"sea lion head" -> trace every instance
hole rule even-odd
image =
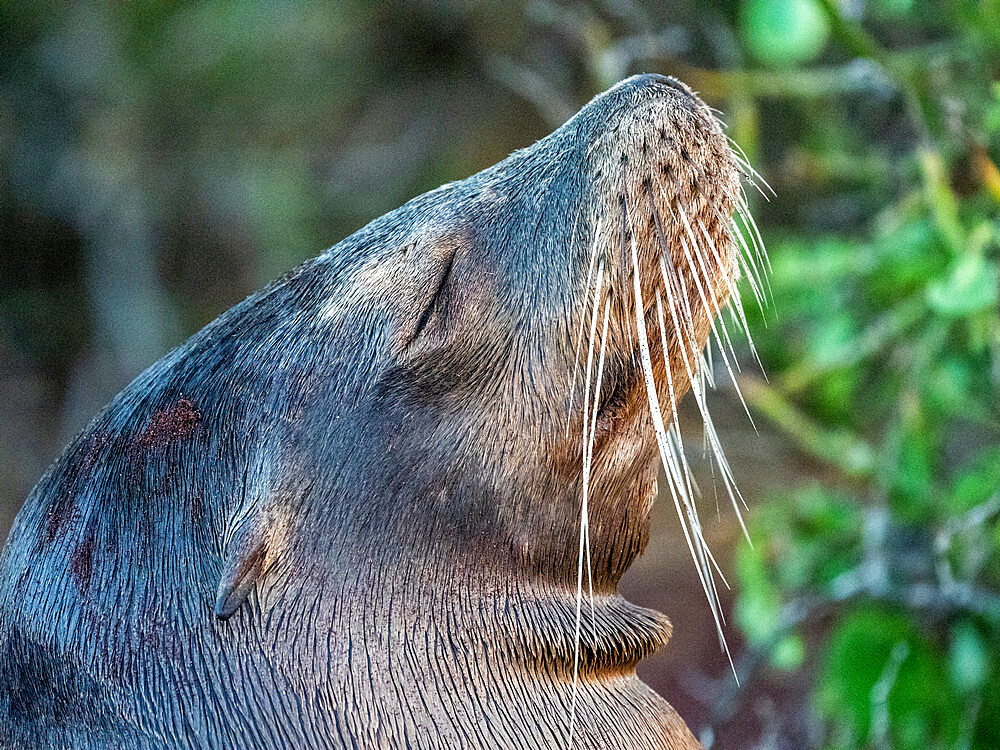
[[[730,221],[746,209],[740,191],[741,162],[709,109],[684,85],[660,75],[633,76],[593,100],[556,132],[479,174],[418,196],[232,309],[140,375],[81,433],[28,497],[0,564],[0,738],[75,737],[67,746],[92,746],[98,714],[118,743],[163,745],[165,736],[212,746],[267,737],[305,746],[417,746],[409,732],[465,747],[573,745],[576,709],[587,730],[578,747],[695,747],[695,741],[672,709],[635,678],[634,664],[669,637],[667,620],[614,594],[618,580],[645,543],[659,456],[700,572],[708,572],[674,414],[684,391],[693,391],[714,448],[717,444],[704,407],[702,350],[742,266],[756,295],[751,253]],[[23,698],[38,695],[54,705],[88,706],[85,714],[41,719]],[[590,627],[580,629],[583,569],[593,583]]]
[[[314,321],[340,362],[313,398],[312,422],[326,437],[303,442],[329,451],[309,462],[337,466],[352,497],[350,507],[379,509],[369,520],[380,533],[391,527],[431,536],[438,549],[455,543],[468,553],[479,541],[490,552],[551,581],[575,580],[585,482],[595,587],[613,586],[644,543],[647,516],[657,482],[657,424],[670,426],[674,406],[696,376],[710,324],[732,290],[737,268],[731,219],[740,191],[740,164],[712,112],[682,83],[656,74],[629,78],[593,100],[554,133],[479,174],[420,196],[334,247],[320,261],[338,269]],[[661,415],[652,420],[646,370],[651,372]]]

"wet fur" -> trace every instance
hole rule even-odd
[[[634,664],[669,638],[668,620],[618,597],[617,582],[647,542],[650,506],[656,490],[656,453],[629,314],[631,274],[622,237],[623,200],[639,247],[649,320],[655,320],[655,262],[660,253],[649,195],[667,216],[655,179],[728,247],[712,207],[728,217],[738,188],[736,167],[714,120],[696,99],[658,76],[632,77],[596,99],[554,134],[482,173],[415,198],[233,308],[133,381],[78,437],[36,486],[19,514],[0,561],[0,747],[147,748],[172,747],[562,747],[567,743],[574,678],[579,682],[574,748],[690,748],[698,745],[670,706],[635,677]],[[575,639],[582,421],[569,404],[578,326],[585,311],[586,269],[595,242],[607,269],[614,318],[591,478],[590,539],[596,615]],[[688,387],[676,346],[667,354],[679,394]],[[649,338],[660,385],[666,368],[657,335]],[[696,327],[703,344],[709,333],[709,311],[698,308]],[[675,221],[665,229],[668,247],[677,242]]]

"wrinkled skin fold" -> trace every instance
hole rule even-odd
[[[77,437],[29,495],[0,558],[0,748],[347,748],[557,748],[587,748],[694,748],[697,744],[673,708],[635,677],[636,662],[668,641],[670,626],[664,616],[628,603],[617,594],[617,582],[646,543],[659,458],[637,338],[635,288],[648,333],[648,366],[666,423],[692,378],[684,359],[701,351],[736,271],[728,225],[739,188],[738,166],[713,115],[682,84],[659,76],[636,76],[599,95],[556,132],[483,172],[412,199],[230,310],[138,377]],[[713,242],[698,263],[685,253],[686,221]],[[679,318],[661,325],[670,274]],[[581,504],[587,477],[586,566],[581,565]]]

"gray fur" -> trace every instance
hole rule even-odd
[[[632,77],[596,99],[555,133],[477,175],[416,197],[233,308],[139,376],[78,436],[31,492],[0,558],[0,748],[565,747],[570,717],[580,485],[579,457],[564,439],[577,327],[597,216],[620,222],[620,189],[630,172],[619,156],[641,159],[636,135],[664,126],[640,118],[661,111],[680,141],[715,138],[696,100],[659,76]],[[647,440],[626,463],[636,470],[595,478],[592,543],[597,618],[585,620],[575,748],[689,748],[697,745],[671,707],[634,676],[635,663],[667,640],[670,626],[662,615],[628,604],[616,594],[617,582],[646,541],[655,449]],[[637,383],[625,350],[609,366],[609,388]],[[709,164],[701,179],[716,189]]]

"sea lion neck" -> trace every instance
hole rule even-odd
[[[483,491],[482,487],[439,476],[424,484],[429,475],[416,468],[386,480],[379,511],[348,516],[334,510],[345,502],[325,493],[322,482],[317,482],[311,491],[316,493],[300,524],[309,536],[307,560],[327,559],[330,572],[342,570],[350,577],[358,560],[398,575],[422,571],[442,587],[471,586],[500,593],[513,581],[526,588],[554,592],[572,598],[576,592],[580,542],[580,507],[575,485],[527,496]],[[588,585],[599,595],[616,595],[619,580],[648,543],[649,513],[656,491],[655,474],[620,492],[605,494],[602,487],[594,496],[589,519]],[[370,468],[363,471],[370,478],[374,472]]]
[[[303,607],[312,612],[333,610],[335,617],[345,618],[341,601],[369,602],[376,591],[376,601],[417,632],[436,633],[446,628],[455,643],[460,643],[488,663],[511,663],[526,674],[572,682],[574,673],[589,680],[628,675],[640,660],[667,643],[672,629],[665,615],[625,601],[595,564],[593,594],[586,585],[582,600],[578,598],[574,583],[565,579],[552,559],[527,557],[512,546],[495,543],[481,529],[463,542],[454,536],[448,544],[440,543],[442,529],[410,528],[411,534],[399,537],[399,527],[385,523],[380,545],[324,544],[322,552],[336,554],[329,565],[320,564],[321,550],[311,549],[291,575],[295,580],[285,589],[296,592],[292,602],[284,602],[280,588],[275,590],[278,600],[261,602],[266,611],[286,613],[290,608]]]

